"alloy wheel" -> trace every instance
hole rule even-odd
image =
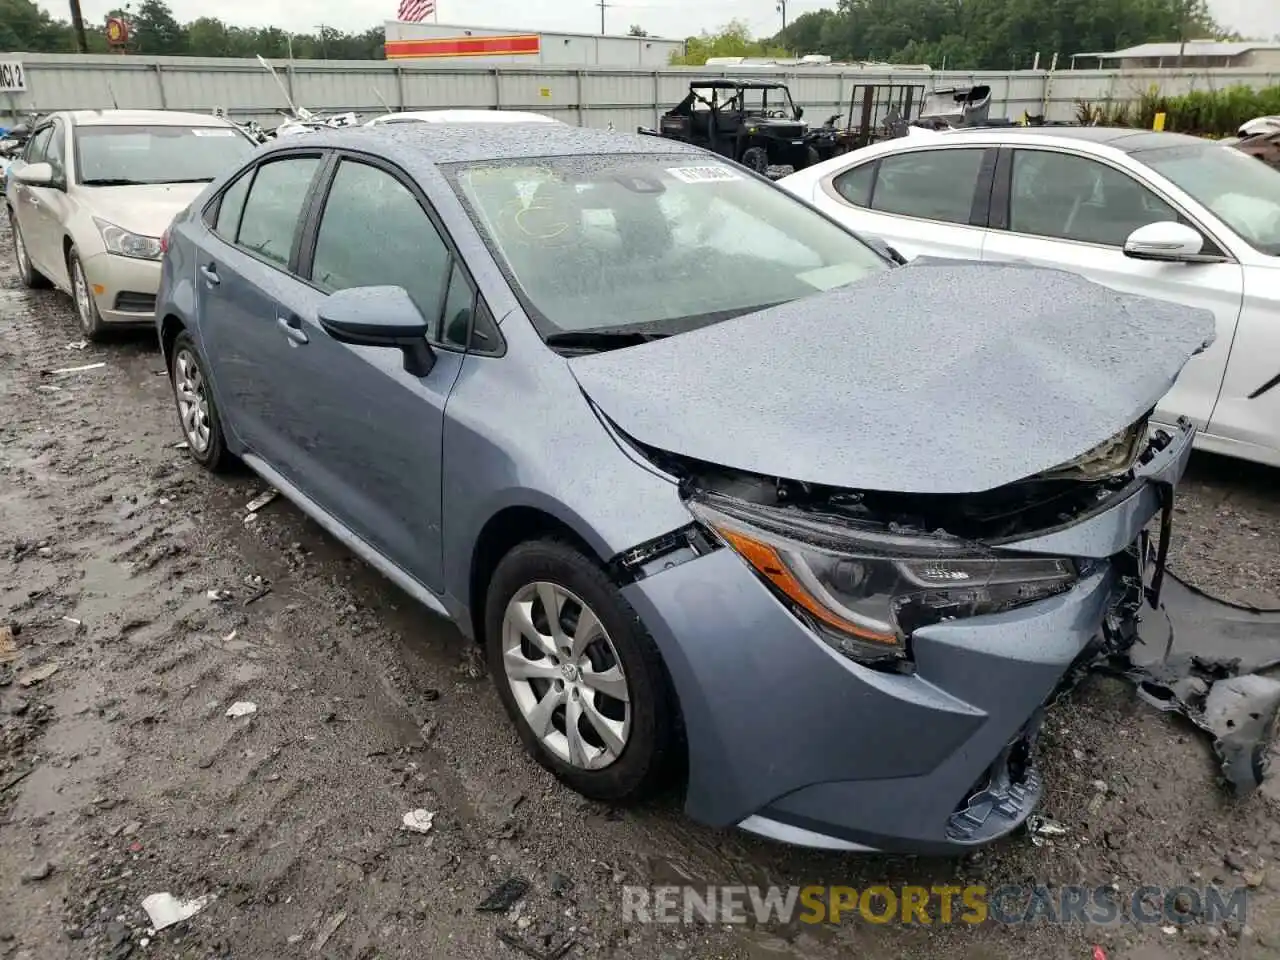
[[[553,582],[533,582],[518,590],[506,607],[502,629],[503,662],[506,678],[519,710],[545,749],[566,764],[586,770],[601,770],[617,760],[627,745],[631,724],[630,690],[620,657],[599,617],[577,596]]]
[[[195,452],[202,454],[208,450],[211,439],[211,428],[206,385],[199,366],[193,354],[188,349],[179,349],[174,362],[174,387],[182,425],[187,441]]]

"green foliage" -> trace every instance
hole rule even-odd
[[[185,24],[178,22],[165,0],[141,0],[136,9],[130,4],[111,10],[107,16],[121,16],[131,24],[131,35],[127,49],[130,53],[216,57],[253,57],[256,53],[268,58],[283,59],[291,54],[298,59],[382,59],[384,55],[384,33],[378,26],[354,35],[326,27],[316,34],[289,35],[277,28],[244,28],[229,26],[216,17],[206,16]],[[76,45],[71,24],[51,17],[29,0],[0,0],[0,51],[75,53]],[[106,53],[105,20],[99,23],[85,22],[90,53]]]
[[[1165,96],[1154,86],[1145,90],[1136,102],[1124,103],[1078,101],[1076,105],[1076,121],[1090,125],[1111,126],[1131,126],[1153,129],[1156,113],[1166,113],[1165,130],[1215,137],[1233,136],[1242,124],[1259,116],[1280,114],[1280,85],[1257,90],[1244,86],[1236,85],[1217,90],[1193,91],[1185,95]]]
[[[673,54],[670,60],[671,65],[703,66],[710,57],[787,57],[786,49],[778,44],[753,39],[745,22],[735,19],[714,33],[703,32],[700,36],[687,38],[685,55]]]

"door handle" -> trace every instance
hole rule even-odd
[[[277,316],[277,324],[294,344],[305,344],[309,342],[308,336],[301,326],[301,319],[295,315]]]
[[[220,279],[217,274],[215,265],[212,264],[200,267],[200,272],[206,282],[212,286],[216,286],[220,284]]]

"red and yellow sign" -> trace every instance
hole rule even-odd
[[[540,53],[540,35],[530,35],[488,36],[468,36],[411,40],[388,40],[385,44],[386,59],[536,55]]]
[[[109,44],[113,46],[120,46],[126,44],[129,38],[129,28],[127,22],[123,19],[119,17],[112,17],[107,19],[106,26],[106,36]]]

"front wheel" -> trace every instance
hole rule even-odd
[[[589,798],[609,802],[633,802],[650,795],[667,780],[677,751],[678,712],[667,676],[654,642],[635,613],[600,567],[569,543],[543,539],[517,546],[499,563],[486,597],[486,641],[489,667],[501,699],[527,750],[562,782]]]
[[[767,151],[761,147],[752,147],[745,151],[742,158],[743,165],[754,170],[763,176],[767,176],[770,164]]]
[[[80,325],[86,339],[96,342],[102,339],[106,331],[94,297],[91,292],[88,280],[76,249],[72,247],[68,253],[67,262],[73,297]]]

